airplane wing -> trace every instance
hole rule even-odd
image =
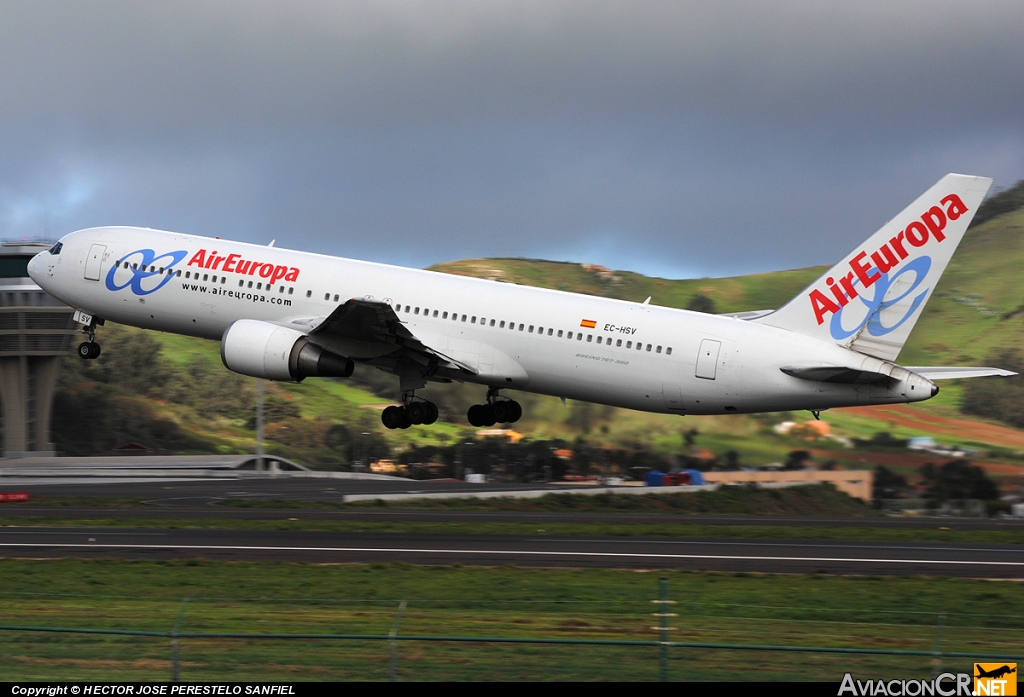
[[[756,310],[725,313],[720,313],[719,316],[735,318],[748,321],[763,317],[776,311],[773,309],[767,309],[765,310]]]
[[[992,367],[922,366],[904,366],[906,369],[930,380],[971,378],[978,377],[1001,376],[1005,377],[1017,375],[1017,373],[1007,370]]]
[[[343,356],[363,360],[386,359],[397,362],[410,362],[418,367],[422,373],[433,375],[439,368],[477,373],[476,369],[443,353],[411,333],[389,303],[360,299],[352,299],[340,305],[327,317],[292,322],[312,327],[307,336],[310,341]]]

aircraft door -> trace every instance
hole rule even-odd
[[[100,271],[101,265],[105,251],[105,245],[97,244],[93,244],[89,251],[86,261],[84,276],[86,280],[91,280],[98,281],[100,278]]]
[[[716,376],[718,360],[722,342],[714,340],[706,339],[701,342],[700,349],[697,359],[695,371],[695,376],[702,379],[715,380]]]
[[[674,410],[683,410],[684,408],[680,386],[673,384],[662,384],[662,391],[667,409]]]

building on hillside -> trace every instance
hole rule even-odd
[[[15,458],[54,455],[50,434],[52,405],[61,358],[70,354],[78,332],[72,319],[74,310],[64,305],[38,287],[28,276],[27,265],[32,256],[52,246],[49,242],[5,242],[0,247],[0,404],[2,408],[4,458]]]
[[[801,484],[830,483],[838,490],[867,502],[872,501],[874,472],[870,470],[790,470],[772,471],[764,469],[755,471],[717,472],[703,472],[703,479],[705,484],[735,484],[754,483],[765,486],[780,485],[788,486]]]

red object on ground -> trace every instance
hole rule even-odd
[[[30,497],[29,493],[25,492],[14,492],[10,493],[0,493],[0,502],[15,501],[27,501]]]
[[[691,478],[689,473],[683,472],[672,474],[665,474],[662,480],[662,486],[672,486],[687,485],[691,484]]]

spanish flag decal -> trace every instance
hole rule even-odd
[[[590,329],[596,328],[596,321],[594,320],[582,319],[580,326],[587,328],[592,328]]]

